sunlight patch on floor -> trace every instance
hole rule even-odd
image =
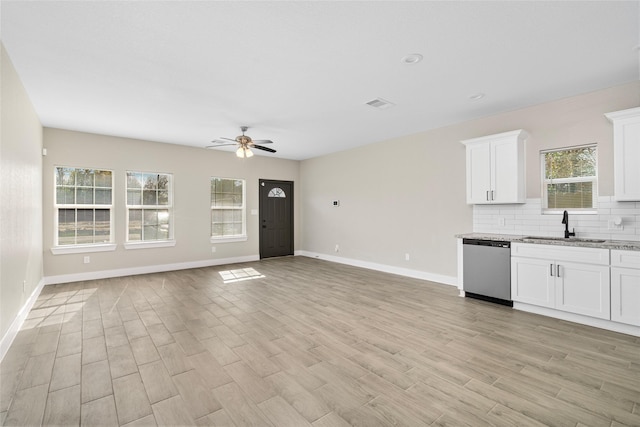
[[[218,272],[223,279],[225,284],[254,279],[264,278],[266,277],[253,268],[242,268],[244,269],[227,270]]]
[[[41,294],[23,324],[21,330],[25,330],[69,322],[76,314],[81,314],[86,301],[97,291],[97,287],[92,289],[85,289],[78,291],[66,291],[58,293],[53,292]]]

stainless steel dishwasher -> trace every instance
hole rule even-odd
[[[465,239],[463,241],[463,288],[465,292],[465,296],[480,299],[505,305],[514,306],[511,297],[510,242],[506,241],[485,240],[479,239]]]

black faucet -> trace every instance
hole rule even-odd
[[[565,224],[564,238],[568,238],[576,235],[575,233],[575,229],[574,227],[573,232],[569,232],[568,222],[568,212],[565,210],[563,214],[562,224]]]

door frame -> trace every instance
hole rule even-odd
[[[289,225],[290,229],[290,241],[291,253],[287,255],[294,255],[295,250],[294,245],[295,238],[294,237],[294,225],[295,221],[294,214],[295,210],[294,205],[295,201],[294,196],[294,181],[284,180],[264,179],[260,178],[258,183],[259,203],[259,258],[263,260],[263,234],[262,229],[263,216],[265,211],[263,208],[263,183],[276,184],[281,184],[283,183],[291,186],[291,190],[290,195],[287,195],[290,201],[290,212],[289,212],[291,220]]]

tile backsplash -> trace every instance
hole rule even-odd
[[[563,214],[542,214],[541,199],[527,199],[526,204],[500,205],[473,205],[473,232],[541,236],[564,237],[564,226],[561,222]],[[598,198],[597,214],[569,214],[569,228],[572,232],[575,227],[576,237],[605,239],[610,240],[625,240],[640,241],[640,202],[617,202],[607,195]],[[613,222],[619,217],[622,221],[622,229],[616,228]]]

